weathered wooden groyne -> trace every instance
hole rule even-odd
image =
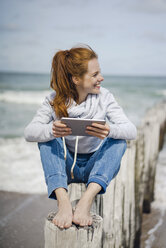
[[[123,247],[136,248],[140,247],[140,242],[142,215],[143,212],[150,213],[150,205],[154,197],[154,187],[156,167],[159,151],[162,149],[164,140],[164,135],[166,131],[166,100],[161,101],[163,102],[158,103],[152,108],[147,110],[145,117],[141,120],[141,124],[137,128],[138,134],[136,140],[127,141],[127,149],[121,161],[121,168],[117,176],[110,184],[105,194],[96,196],[91,210],[94,214],[94,226],[85,228],[74,226],[74,225],[67,230],[61,230],[52,223],[50,217],[46,218],[45,231],[45,248],[55,248],[78,247],[93,248],[97,247],[106,248],[119,248]],[[73,207],[86,189],[85,184],[71,184],[69,187],[69,194]]]

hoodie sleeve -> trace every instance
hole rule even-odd
[[[118,104],[114,97],[112,93],[108,92],[107,95],[108,102],[107,109],[107,115],[108,123],[110,127],[110,131],[108,135],[108,137],[110,137],[116,139],[121,139],[132,140],[136,139],[137,135],[137,130],[134,124],[128,119],[123,110]]]
[[[55,138],[53,135],[52,130],[52,125],[54,120],[52,115],[53,111],[51,105],[50,105],[48,97],[46,97],[45,100],[30,123],[27,126],[24,131],[24,136],[26,140],[26,141],[33,142],[46,142]]]

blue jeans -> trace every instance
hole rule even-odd
[[[97,151],[89,154],[77,154],[77,160],[73,171],[74,175],[74,179],[72,179],[70,173],[74,158],[74,153],[73,153],[67,149],[67,157],[65,162],[64,155],[63,142],[61,138],[57,138],[47,142],[42,142],[38,143],[43,168],[45,177],[45,181],[47,185],[48,189],[48,197],[52,199],[57,199],[54,190],[60,187],[62,187],[68,190],[68,185],[71,183],[86,183],[86,187],[87,185],[92,182],[98,183],[102,188],[98,194],[102,194],[105,193],[106,189],[110,182],[117,174],[120,168],[122,158],[124,154],[127,147],[126,140],[121,139],[105,138],[102,144]]]

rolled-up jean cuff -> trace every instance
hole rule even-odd
[[[48,198],[52,199],[57,200],[56,195],[54,191],[56,190],[54,189],[61,188],[65,188],[66,190],[67,191],[68,191],[67,180],[67,176],[65,176],[61,174],[57,174],[53,175],[47,178],[48,192]]]
[[[89,183],[93,182],[99,184],[102,188],[98,194],[104,194],[106,192],[107,184],[103,181],[100,179],[96,177],[91,177],[88,181],[88,183],[86,185],[87,187]]]

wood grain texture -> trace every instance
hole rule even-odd
[[[73,224],[70,228],[66,229],[61,229],[52,223],[52,221],[56,213],[55,214],[54,212],[49,214],[46,220],[45,225],[45,248],[100,248],[102,244],[101,245],[102,239],[102,223],[103,221],[101,217],[91,212],[92,218],[93,218],[93,222],[91,226],[85,227],[81,227],[77,225]]]

